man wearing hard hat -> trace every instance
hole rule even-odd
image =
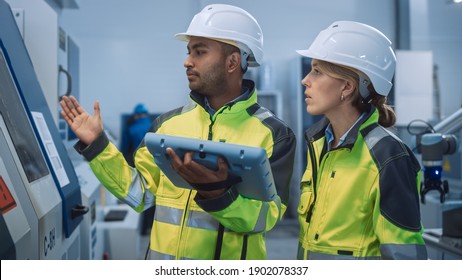
[[[257,104],[257,92],[253,81],[242,79],[247,67],[259,66],[263,57],[263,35],[258,22],[247,12],[235,6],[217,4],[207,6],[193,18],[187,31],[176,35],[177,39],[187,42],[188,55],[184,63],[189,84],[191,103],[171,111],[157,118],[151,132],[260,147],[266,150],[273,174],[277,194],[270,202],[241,196],[234,187],[235,181],[228,174],[228,165],[222,160],[218,160],[218,171],[213,171],[191,160],[191,156],[185,155],[184,159],[179,158],[172,149],[168,150],[172,166],[186,181],[204,186],[213,186],[213,191],[192,190],[176,187],[159,169],[145,145],[141,144],[135,154],[135,168],[130,168],[117,148],[111,143],[103,132],[99,104],[95,102],[95,114],[91,117],[74,99],[62,98],[63,116],[80,140],[76,146],[89,162],[92,169],[104,186],[120,199],[126,202],[139,212],[156,204],[156,210],[151,234],[150,259],[266,259],[265,233],[274,227],[284,214],[289,200],[289,183],[291,179],[295,149],[295,138],[293,132],[267,109]],[[131,180],[138,175],[141,179],[141,187],[135,188]]]

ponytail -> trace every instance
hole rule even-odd
[[[375,106],[378,110],[379,114],[379,121],[378,121],[380,125],[386,128],[391,127],[396,123],[396,116],[394,111],[391,106],[387,103],[388,99],[386,96],[380,95],[376,92],[371,83],[368,88],[371,94],[371,99],[370,103]]]
[[[369,103],[365,102],[359,93],[355,95],[355,99],[353,101],[353,105],[361,112],[369,112],[371,103],[378,110],[379,114],[379,118],[378,123],[382,126],[386,128],[391,127],[396,123],[396,116],[394,111],[391,106],[387,104],[388,98],[385,96],[379,95],[375,90],[371,84],[368,88],[370,95]]]
[[[393,126],[396,122],[396,116],[394,111],[391,106],[387,104],[387,97],[378,95],[377,95],[372,99],[371,103],[378,109],[379,115],[379,121],[378,121],[380,125],[387,128]]]

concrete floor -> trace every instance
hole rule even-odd
[[[286,220],[282,220],[274,229],[267,233],[267,258],[270,260],[295,260],[297,255],[298,240],[299,234],[299,227],[297,219],[290,219]]]

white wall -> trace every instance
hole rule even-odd
[[[449,1],[417,0],[410,0],[410,14],[411,30],[410,41],[412,50],[425,51],[432,50],[434,63],[438,66],[438,79],[440,90],[441,113],[443,118],[448,116],[459,109],[462,105],[462,32],[462,4],[448,4]]]
[[[130,113],[138,102],[144,102],[152,112],[163,112],[177,107],[186,102],[188,97],[188,89],[183,66],[183,61],[186,56],[186,45],[174,39],[173,34],[184,31],[187,26],[192,15],[191,5],[185,5],[186,1],[168,1],[168,5],[162,2],[145,0],[132,1],[120,0],[79,1],[80,10],[63,10],[61,17],[61,24],[72,33],[80,49],[81,62],[80,67],[80,90],[81,102],[87,110],[92,111],[94,101],[99,100],[102,107],[104,125],[118,138],[120,133],[120,113]]]
[[[18,8],[24,10],[24,29],[23,38],[36,73],[39,82],[48,104],[56,104],[58,93],[58,59],[57,55],[58,51],[58,15],[46,2],[34,0],[6,0],[12,9]],[[49,106],[52,115],[56,120],[57,116],[57,106]]]

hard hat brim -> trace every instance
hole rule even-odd
[[[174,35],[175,39],[182,41],[188,42],[190,38],[190,37],[191,36],[186,33],[178,33]]]
[[[235,46],[240,49],[244,49],[246,52],[251,53],[250,60],[249,58],[248,65],[250,67],[257,67],[261,64],[257,62],[253,55],[254,55],[250,48],[244,44],[239,44],[237,41],[236,44],[230,43],[235,41],[231,40],[233,39],[223,38],[225,37],[222,38],[218,36],[214,37],[212,37],[206,34],[190,33],[178,33],[174,35],[175,39],[182,41],[189,42],[191,36],[207,38],[208,39],[219,41],[225,43]]]
[[[327,55],[322,55],[318,53],[315,53],[309,50],[310,49],[307,49],[303,50],[296,50],[297,53],[305,57],[307,57],[315,59],[324,60],[323,58],[327,57],[325,56]]]

